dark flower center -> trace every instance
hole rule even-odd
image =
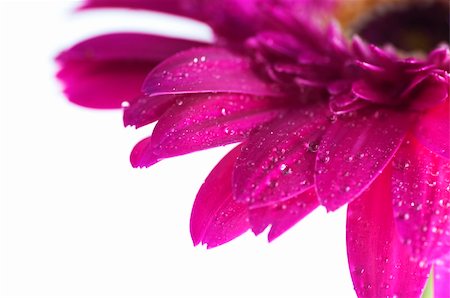
[[[428,52],[434,48],[440,43],[444,42],[448,43],[450,34],[449,29],[450,5],[448,0],[436,0],[432,1],[426,0],[411,0],[408,5],[394,5],[391,7],[384,7],[377,12],[372,11],[372,15],[358,26],[357,33],[369,42],[381,46],[387,44],[391,44],[400,49],[408,52],[415,51]]]

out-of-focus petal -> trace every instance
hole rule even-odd
[[[428,111],[420,117],[416,127],[415,128],[415,135],[423,145],[435,153],[440,155],[447,159],[450,159],[450,141],[449,143],[450,135],[450,107],[448,99],[442,104]]]
[[[321,137],[329,123],[327,116],[328,112],[327,106],[323,104],[318,104],[311,107],[297,108],[283,116],[269,123],[250,137],[237,161],[233,179],[233,189],[237,201],[249,203],[251,207],[259,207],[269,205],[289,199],[311,187],[314,182],[314,170],[316,155]]]
[[[347,222],[347,250],[349,261],[349,265],[354,286],[358,297],[376,298],[381,297],[398,297],[419,298],[425,285],[430,268],[428,264],[415,260],[411,257],[407,248],[398,237],[394,222],[391,199],[391,170],[388,166],[367,191],[357,199],[348,205]]]
[[[450,253],[435,261],[434,267],[434,298],[446,298],[450,297]]]
[[[249,229],[248,215],[246,205],[238,203],[233,199],[231,188],[231,179],[234,163],[241,150],[240,145],[225,156],[211,172],[198,192],[192,211],[190,223],[190,227],[191,235],[194,245],[203,244],[207,244],[208,248],[219,246],[239,236]]]
[[[162,158],[174,156],[241,141],[247,138],[250,132],[255,128],[279,115],[283,111],[286,101],[280,98],[259,97],[250,95],[225,93],[216,93],[212,94],[191,94],[177,97],[176,102],[159,120],[152,134],[153,152]]]
[[[145,81],[143,87],[143,92],[150,95],[169,94],[198,93],[223,92],[229,92],[249,94],[263,96],[276,96],[281,94],[277,87],[273,84],[263,80],[252,70],[251,61],[247,57],[236,54],[222,48],[207,47],[188,50],[177,54],[164,61],[150,72]]]
[[[407,96],[415,99],[411,104],[410,108],[417,110],[425,110],[435,106],[441,103],[448,98],[449,90],[449,83],[442,79],[437,76],[432,75],[428,77],[411,91]]]
[[[372,110],[368,109],[343,115],[327,130],[320,144],[316,162],[315,182],[320,202],[329,210],[334,210],[357,197],[369,186],[389,162],[402,142],[411,124],[414,117],[406,113],[384,109]]]
[[[142,9],[161,12],[194,18],[198,17],[196,11],[198,7],[199,1],[197,0],[86,0],[80,8],[82,10],[86,9],[99,8],[119,8],[138,9]]]
[[[249,218],[252,231],[257,235],[261,233],[270,225],[271,227],[268,236],[268,240],[272,241],[289,229],[320,205],[319,204],[314,187],[310,187],[309,189],[294,197],[279,203],[275,203],[269,206],[249,209]]]
[[[117,33],[94,37],[80,43],[61,53],[56,59],[60,66],[60,70],[57,75],[64,85],[64,90],[70,101],[83,106],[95,108],[120,108],[123,101],[132,99],[141,95],[140,89],[147,74],[153,67],[164,59],[182,50],[202,45],[202,43],[172,38],[161,37],[147,34],[135,33]]]
[[[134,126],[138,128],[156,121],[175,103],[176,99],[176,95],[162,95],[158,96],[154,96],[150,97],[146,96],[141,96],[129,102],[129,106],[124,109],[123,120],[125,126]]]
[[[109,62],[66,62],[57,75],[58,79],[62,81],[64,86],[64,93],[70,101],[78,105],[91,108],[102,109],[113,109],[121,107],[122,102],[141,95],[140,89],[143,79],[155,64],[148,61],[135,62],[121,61]]]
[[[130,161],[133,167],[137,168],[138,167],[148,167],[158,162],[158,160],[157,156],[151,154],[151,150],[148,148],[151,148],[151,138],[149,137],[142,140],[136,144],[132,151],[130,155]]]
[[[412,138],[408,138],[402,145],[393,160],[393,168],[392,190],[394,215],[397,229],[401,238],[408,246],[413,256],[422,261],[431,261],[441,257],[450,251],[450,162],[428,150]]]

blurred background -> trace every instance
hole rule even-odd
[[[204,25],[166,15],[132,11],[100,10],[74,14],[78,2],[66,1],[0,1],[0,297],[297,297],[355,297],[348,270],[345,246],[345,208],[328,215],[323,208],[318,210],[271,244],[267,243],[266,234],[256,237],[249,233],[221,247],[210,250],[200,247],[193,247],[189,232],[190,211],[197,191],[211,169],[232,146],[205,151],[164,161],[147,170],[133,169],[128,162],[129,153],[136,142],[151,132],[152,127],[140,129],[123,128],[121,112],[84,109],[69,103],[61,93],[61,87],[54,77],[57,67],[53,60],[59,51],[84,38],[102,33],[118,31],[148,32],[206,40],[212,35]]]

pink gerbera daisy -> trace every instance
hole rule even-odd
[[[348,41],[337,26],[305,15],[303,8],[312,5],[313,1],[227,1],[174,1],[170,7],[154,1],[89,1],[85,7],[120,5],[161,10],[196,18],[209,23],[219,36],[214,46],[152,36],[131,34],[103,36],[81,43],[59,56],[63,68],[59,75],[67,84],[66,92],[73,101],[92,107],[116,107],[125,98],[124,125],[143,126],[158,120],[151,136],[136,145],[130,157],[134,167],[147,167],[163,159],[226,144],[239,143],[213,170],[199,191],[192,211],[191,234],[195,245],[203,243],[213,247],[226,243],[250,229],[257,235],[270,226],[269,241],[275,239],[320,205],[331,212],[348,203],[347,228],[347,246],[350,270],[358,297],[420,297],[433,264],[435,279],[435,297],[450,296],[450,211],[449,106],[450,50],[445,40],[434,41],[442,43],[425,55],[403,54],[392,46],[377,47],[356,36]],[[371,26],[381,26],[369,21],[362,37],[381,43],[385,43]],[[395,29],[402,25],[396,10],[392,19],[387,12],[383,24],[393,22]],[[448,8],[448,4],[433,0],[426,12]],[[316,17],[331,7],[324,0],[314,11]],[[125,84],[102,90],[99,86],[121,81],[125,74]],[[225,9],[218,12],[205,3],[219,4]],[[154,67],[156,63],[170,54],[193,47],[176,54]],[[135,85],[144,77],[142,96]],[[419,10],[401,11],[409,17]],[[391,38],[399,39],[403,34],[401,30]]]

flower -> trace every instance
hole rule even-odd
[[[218,37],[215,45],[187,49],[169,57],[152,69],[145,79],[142,89],[144,95],[129,94],[124,113],[124,124],[140,127],[158,120],[151,136],[137,144],[130,155],[134,167],[148,167],[163,159],[226,144],[239,143],[212,171],[199,191],[192,210],[191,233],[195,245],[203,243],[213,247],[226,243],[250,229],[258,235],[270,225],[269,240],[273,240],[321,205],[331,212],[348,203],[347,226],[347,246],[350,270],[357,295],[361,297],[420,297],[432,264],[434,268],[436,297],[447,297],[450,266],[450,217],[449,106],[450,52],[448,44],[442,44],[424,56],[405,54],[392,46],[378,47],[354,36],[348,41],[335,23],[310,18],[296,8],[313,2],[291,1],[269,1],[267,6],[253,0],[236,11],[229,1],[218,2],[225,8],[223,15],[211,12],[206,4],[200,1],[191,2],[204,9],[185,10],[181,0],[169,7],[153,1],[136,1],[136,6],[178,13],[206,21],[213,27]],[[142,61],[132,62],[151,68],[163,55],[157,56],[153,50],[144,49],[149,37],[165,46],[169,45],[172,52],[191,47],[183,41],[144,36],[141,43],[131,42]],[[71,61],[72,53],[88,53],[81,43],[60,56],[63,64]],[[120,60],[125,57],[123,49],[94,58],[96,64],[105,57]],[[87,41],[88,49],[102,38],[113,40],[138,37],[114,35]],[[369,22],[367,31],[378,39],[377,23]],[[244,24],[244,20],[251,20],[250,25],[236,35],[232,32]],[[85,7],[105,5],[103,1],[89,1]],[[107,1],[107,5],[123,5],[124,1]],[[212,13],[192,15],[192,11],[208,11]],[[78,62],[62,70],[77,68]],[[120,76],[121,65],[116,75]]]

